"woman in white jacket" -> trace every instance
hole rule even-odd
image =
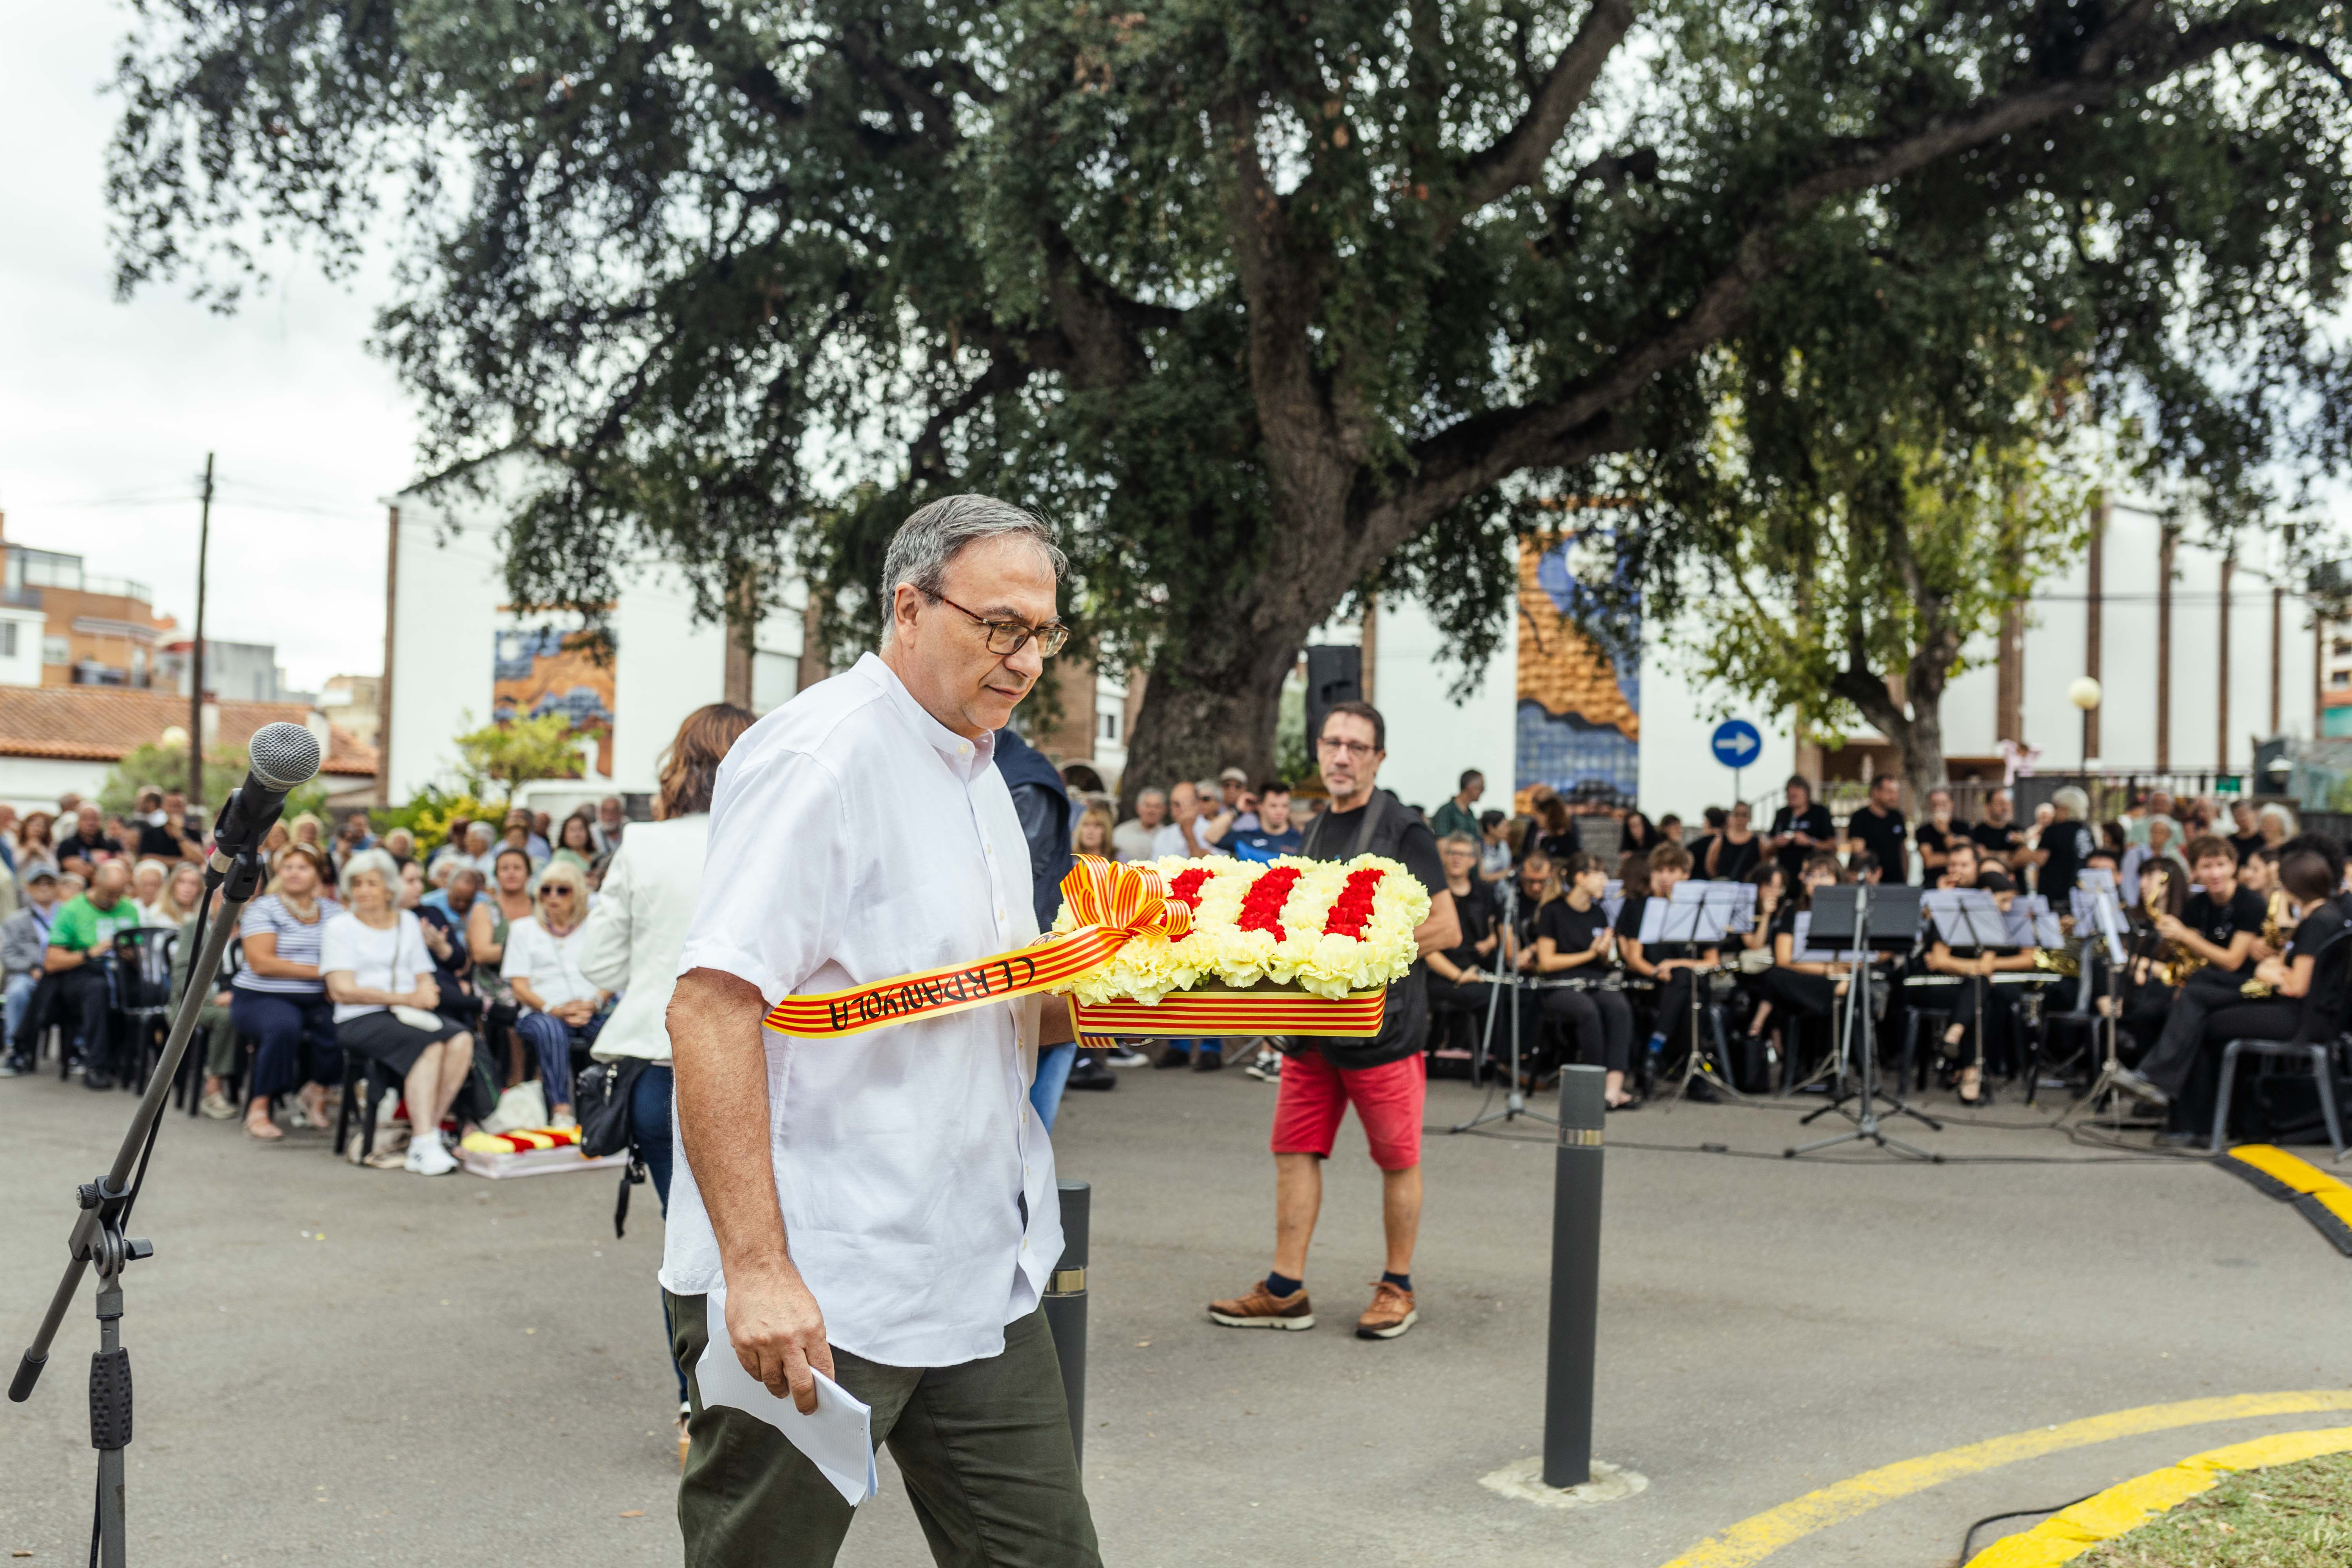
[[[684,721],[662,764],[653,821],[628,825],[608,863],[579,955],[580,969],[592,983],[620,996],[590,1052],[596,1060],[640,1058],[646,1062],[632,1092],[633,1155],[649,1173],[665,1215],[673,1167],[671,1053],[666,1021],[683,942],[700,891],[715,773],[731,745],[757,719],[746,709],[720,703],[699,708]],[[687,1408],[684,1373],[678,1371],[680,1442],[683,1446]]]

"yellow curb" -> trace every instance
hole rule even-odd
[[[1998,1437],[1866,1471],[1744,1520],[1666,1563],[1661,1568],[1745,1568],[1805,1535],[1852,1519],[1883,1504],[1956,1479],[2023,1460],[2123,1437],[2203,1424],[2273,1415],[2352,1409],[2352,1390],[2322,1390],[2223,1396],[2138,1407]]]
[[[2222,1477],[2239,1471],[2294,1463],[2319,1456],[2352,1450],[2352,1426],[2272,1436],[2211,1450],[2185,1458],[2175,1465],[2114,1486],[2053,1516],[2032,1529],[2000,1541],[1970,1559],[1966,1568],[2056,1568],[2104,1542],[2124,1535],[2217,1484]]]

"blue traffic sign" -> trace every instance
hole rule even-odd
[[[1716,728],[1711,736],[1711,748],[1717,761],[1727,767],[1740,769],[1754,763],[1760,754],[1762,742],[1759,732],[1753,724],[1744,720],[1734,719],[1724,721]]]

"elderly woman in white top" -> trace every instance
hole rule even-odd
[[[397,861],[378,847],[352,852],[342,868],[342,888],[349,908],[328,921],[321,934],[319,967],[333,1006],[338,1045],[367,1056],[402,1077],[413,1130],[404,1168],[414,1173],[439,1176],[457,1168],[439,1129],[465,1082],[473,1058],[471,1035],[434,1013],[440,993],[416,915],[396,906],[401,877]]]
[[[633,824],[613,851],[588,924],[579,965],[589,981],[621,995],[590,1052],[597,1060],[641,1062],[629,1087],[633,1156],[649,1173],[666,1215],[673,1167],[671,1049],[666,1018],[683,944],[702,881],[711,796],[719,765],[737,739],[757,721],[749,710],[722,703],[698,709],[685,720],[662,763],[655,821]],[[684,1443],[688,1405],[684,1373],[677,1370],[680,1441]]]
[[[591,1046],[604,1025],[610,993],[589,979],[581,969],[588,889],[580,868],[564,862],[552,862],[541,872],[532,916],[510,922],[504,943],[499,971],[521,1010],[515,1026],[529,1052],[538,1060],[552,1127],[573,1126],[572,1051]]]

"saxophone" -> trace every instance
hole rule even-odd
[[[2168,941],[2160,946],[2150,973],[2160,984],[2176,989],[2190,975],[2208,964],[2209,961],[2179,943]],[[2161,914],[2165,884],[2154,875],[2144,872],[2141,879],[2143,913],[2152,921]]]
[[[2261,935],[2262,943],[2274,955],[2283,952],[2285,928],[2285,895],[2283,889],[2273,889],[2270,895]],[[2242,995],[2251,998],[2267,998],[2273,994],[2273,986],[2260,979],[2248,979],[2241,987]]]

